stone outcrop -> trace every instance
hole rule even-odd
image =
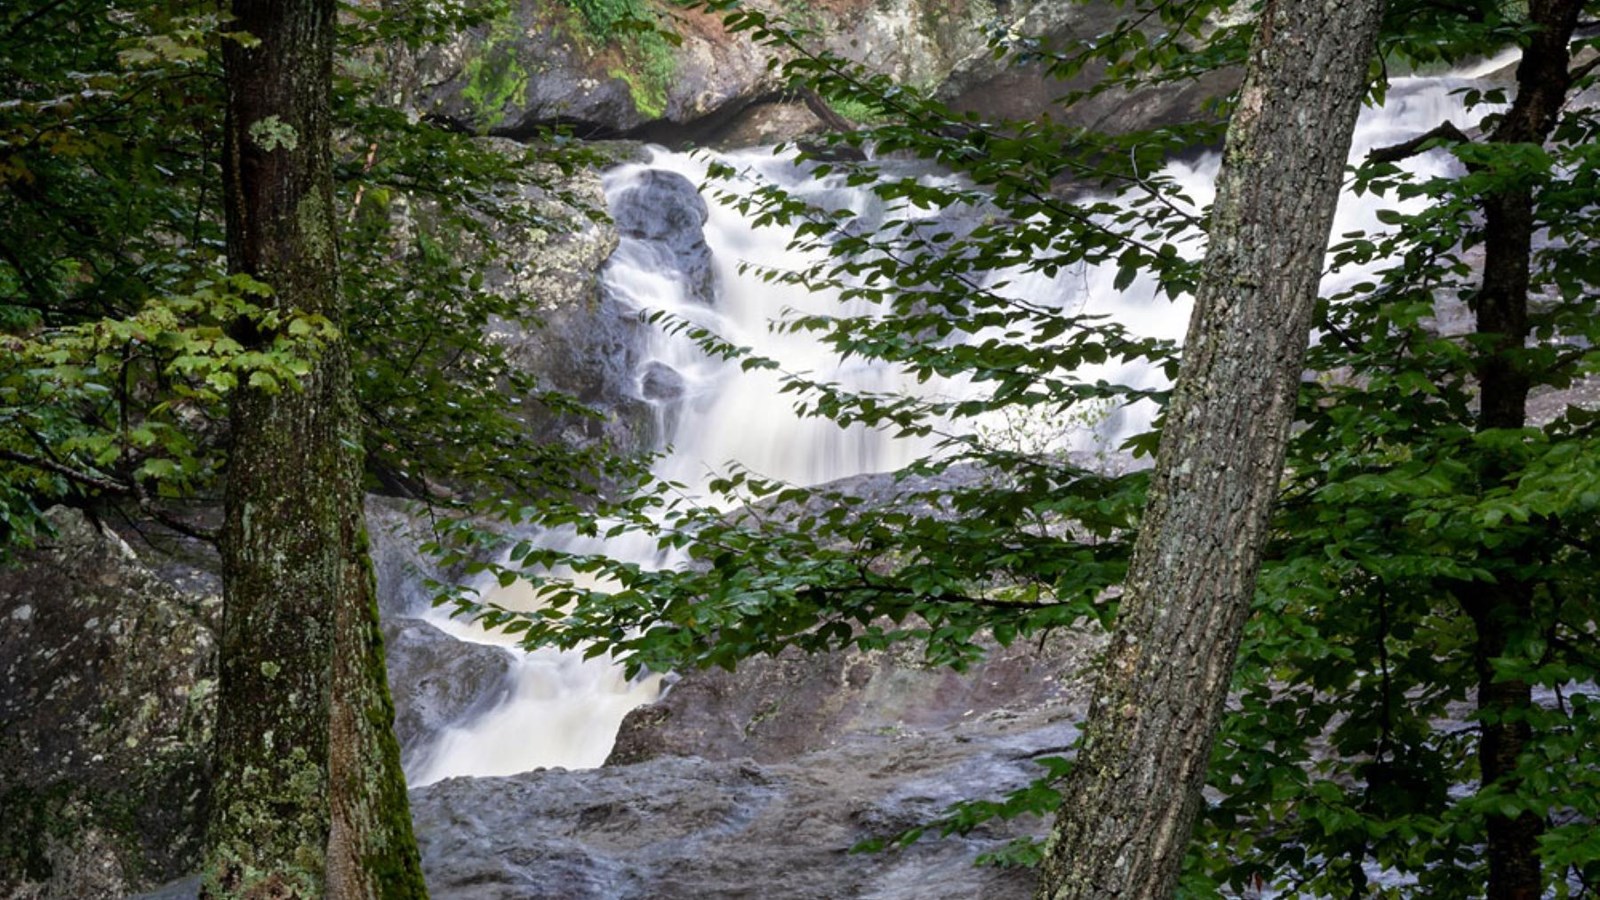
[[[416,111],[473,132],[523,139],[548,126],[564,126],[583,138],[624,137],[670,145],[748,146],[790,139],[829,127],[780,81],[773,66],[789,53],[753,42],[747,32],[729,33],[717,15],[652,2],[661,27],[677,36],[676,43],[626,30],[601,36],[574,4],[521,0],[495,21],[409,56],[401,99]],[[1061,110],[1058,98],[1097,76],[1093,67],[1071,82],[1054,79],[1037,60],[1017,67],[997,64],[987,45],[991,34],[1027,35],[1045,49],[1063,46],[1067,40],[1104,34],[1126,11],[1111,4],[1066,4],[1036,0],[840,0],[800,4],[784,0],[753,0],[749,6],[807,32],[808,45],[837,55],[904,84],[935,93],[959,111],[975,111],[990,119],[1051,116],[1069,124],[1121,131],[1207,116],[1205,102],[1236,87],[1237,76],[1223,74],[1148,90],[1111,93]]]
[[[449,727],[465,722],[492,708],[506,698],[510,690],[509,673],[515,660],[510,652],[500,647],[457,640],[425,620],[410,618],[386,619],[383,624],[388,662],[388,675],[396,701],[395,731],[402,749],[402,763],[408,774],[421,770],[427,763],[436,736]]]
[[[620,235],[638,242],[642,263],[652,270],[682,282],[690,299],[710,307],[715,301],[715,287],[711,251],[705,240],[704,227],[708,218],[708,209],[696,185],[683,175],[666,170],[648,169],[641,172],[626,186],[617,191],[610,204],[612,220]]]
[[[403,100],[419,112],[475,132],[523,139],[550,125],[565,126],[584,138],[626,137],[671,145],[745,146],[787,139],[824,128],[826,124],[788,92],[772,65],[788,53],[755,43],[746,32],[729,34],[717,15],[652,3],[662,27],[677,36],[676,43],[623,30],[618,35],[595,35],[594,25],[572,6],[522,0],[496,20],[410,57]],[[803,4],[774,0],[756,0],[750,6],[807,31],[810,44],[922,90],[935,91],[959,109],[1028,119],[1052,109],[1062,93],[1081,84],[1055,81],[1037,64],[1001,71],[987,50],[991,32],[1036,35],[1044,46],[1058,45],[1069,36],[1101,34],[1123,12],[1109,4],[1080,5],[1018,0],[836,0]],[[1069,123],[1122,129],[1199,115],[1203,101],[1232,86],[1226,79],[1096,100],[1064,116]]]
[[[221,605],[213,582],[173,557],[157,567],[144,566],[127,540],[76,512],[58,508],[46,514],[56,533],[20,556],[21,567],[0,571],[0,811],[0,896],[83,900],[116,897],[181,874],[195,863],[206,791],[215,686],[213,626]]]
[[[767,55],[748,41],[729,39],[712,17],[685,13],[671,25],[684,37],[676,48],[663,41],[592,34],[593,27],[573,5],[520,0],[494,21],[419,53],[410,61],[406,99],[417,111],[475,132],[521,138],[549,125],[565,125],[583,138],[642,137],[648,125],[700,123],[778,87],[766,67]]]
[[[88,900],[119,898],[181,876],[196,866],[208,781],[216,670],[214,631],[222,604],[215,557],[204,545],[157,530],[118,532],[75,511],[57,507],[46,515],[56,532],[0,573],[0,896],[30,900]],[[440,575],[417,549],[424,529],[392,501],[373,499],[367,506],[402,753],[409,765],[423,762],[437,734],[493,706],[505,694],[512,655],[500,648],[457,641],[416,616],[429,607],[424,577]]]
[[[1103,66],[1091,65],[1069,80],[1051,76],[1044,60],[995,59],[992,54],[978,54],[963,61],[941,82],[935,94],[959,113],[973,112],[991,120],[1047,118],[1071,126],[1113,133],[1120,133],[1215,118],[1207,104],[1235,90],[1243,75],[1239,70],[1221,70],[1196,79],[1131,90],[1110,90],[1065,106],[1059,102],[1064,95],[1090,87],[1104,72]],[[1129,10],[1110,3],[1071,4],[1042,2],[1014,4],[1016,19],[1007,26],[1013,34],[1034,36],[1041,51],[1052,52],[1110,32]]]
[[[963,673],[923,664],[910,646],[889,652],[840,651],[809,656],[795,651],[744,661],[735,673],[716,669],[683,674],[659,700],[636,709],[625,720],[608,765],[631,763],[662,756],[696,756],[719,761],[750,758],[760,762],[784,761],[831,747],[851,736],[938,731],[1005,710],[1028,710],[1069,705],[1087,696],[1087,684],[1069,674],[1082,669],[1099,642],[1081,635],[1053,635],[1048,639],[995,648],[984,662]]]
[[[505,778],[453,779],[413,791],[412,802],[431,892],[439,899],[544,898],[567,900],[689,900],[742,897],[824,900],[843,898],[1025,898],[1033,895],[1032,871],[974,867],[978,854],[997,850],[1016,837],[1040,834],[1045,823],[1033,818],[984,825],[966,835],[926,839],[900,851],[851,853],[862,840],[888,838],[930,821],[958,799],[1001,796],[1038,776],[1034,758],[1058,754],[1076,736],[1070,703],[973,715],[949,729],[902,728],[834,735],[832,745],[778,763],[665,756],[634,764],[585,771],[543,770]]]

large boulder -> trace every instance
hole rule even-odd
[[[146,524],[121,534],[74,511],[59,507],[46,513],[55,533],[0,574],[0,897],[34,900],[120,898],[191,872],[197,862],[208,786],[216,685],[215,630],[222,606],[216,559],[207,546]],[[491,708],[505,693],[512,656],[501,648],[459,641],[417,617],[428,605],[424,579],[443,575],[417,549],[427,529],[393,501],[372,498],[367,507],[402,755],[411,767],[424,763],[438,733]]]
[[[1242,79],[1242,70],[1228,69],[1212,72],[1200,78],[1132,89],[1113,89],[1065,106],[1060,99],[1072,92],[1090,87],[1103,75],[1104,67],[1093,63],[1068,80],[1049,73],[1048,52],[1090,41],[1109,32],[1131,12],[1120,3],[1014,3],[1010,33],[1029,36],[1045,55],[1020,62],[1012,58],[996,59],[992,53],[978,53],[959,62],[939,85],[935,94],[958,112],[972,112],[990,121],[1048,119],[1071,126],[1115,133],[1214,119],[1211,103],[1235,90]],[[1148,22],[1144,29],[1153,36],[1158,23]]]
[[[412,803],[431,895],[456,900],[690,900],[741,897],[823,900],[842,898],[1024,898],[1033,895],[1032,871],[974,867],[978,854],[997,850],[1015,838],[1040,835],[1045,824],[1036,817],[983,825],[966,835],[929,839],[889,854],[850,852],[863,840],[889,838],[930,821],[959,799],[1001,796],[1038,776],[1037,757],[1058,754],[1076,737],[1073,722],[1082,711],[1067,704],[1049,704],[1027,712],[975,715],[948,729],[898,728],[836,736],[835,745],[779,763],[676,757],[586,771],[543,770],[502,778],[452,779],[412,791]]]
[[[215,664],[214,623],[221,605],[215,582],[172,558],[154,567],[143,564],[128,541],[78,512],[57,508],[46,515],[56,532],[36,549],[19,554],[18,566],[0,572],[0,811],[0,896],[84,900],[118,897],[180,875],[195,864],[209,773],[210,736],[214,718]]]
[[[673,145],[718,143],[731,134],[757,134],[763,139],[783,139],[823,127],[823,122],[787,97],[772,65],[783,53],[753,41],[749,32],[728,33],[718,15],[652,2],[663,26],[679,36],[676,44],[621,29],[617,35],[600,35],[574,4],[521,0],[494,21],[409,57],[404,65],[405,99],[421,112],[476,132],[522,138],[546,126],[563,125],[586,137],[630,137]],[[820,47],[923,90],[936,87],[961,65],[982,55],[990,29],[1007,27],[1035,3],[977,0],[840,0],[798,5],[780,0],[756,0],[749,5],[807,30]],[[781,127],[763,108],[774,103],[786,108]],[[752,127],[751,116],[767,124]]]
[[[745,39],[730,39],[713,17],[675,10],[673,26],[684,38],[677,48],[661,40],[641,39],[634,33],[598,36],[583,14],[565,3],[524,0],[512,4],[497,18],[446,43],[426,48],[408,60],[408,100],[421,112],[477,132],[523,138],[546,126],[565,125],[584,137],[636,136],[647,124],[694,122],[743,105],[778,86],[766,66],[768,55]]]
[[[632,763],[663,756],[696,756],[719,761],[749,758],[762,762],[784,761],[837,745],[859,735],[906,732],[933,733],[985,716],[1068,705],[1087,697],[1088,685],[1080,676],[1100,644],[1098,638],[1083,634],[1056,634],[1044,641],[994,648],[987,659],[963,673],[925,664],[910,646],[887,652],[842,651],[811,655],[793,652],[747,660],[733,673],[718,669],[684,673],[659,700],[633,710],[625,720],[608,764]]]
[[[709,306],[715,303],[715,285],[711,251],[705,240],[704,227],[708,218],[708,208],[695,184],[679,173],[657,169],[646,169],[639,172],[623,187],[614,192],[609,204],[611,217],[621,237],[635,242],[636,263],[681,281],[690,299]]]
[[[447,728],[463,724],[505,700],[511,690],[509,675],[515,659],[504,647],[458,640],[426,621],[412,618],[393,618],[382,622],[388,660],[388,675],[396,707],[395,731],[402,750],[402,764],[409,774],[425,769],[438,737]]]

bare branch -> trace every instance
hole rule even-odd
[[[1575,82],[1587,76],[1598,67],[1600,67],[1600,55],[1571,70],[1569,77],[1571,82]]]
[[[1366,162],[1392,163],[1407,159],[1422,152],[1424,145],[1431,141],[1446,139],[1452,143],[1470,143],[1472,139],[1451,122],[1447,121],[1433,129],[1408,141],[1386,147],[1375,148],[1367,153]]]
[[[837,132],[852,132],[857,130],[857,126],[834,110],[814,90],[808,88],[800,90],[800,97],[809,110],[830,129]]]
[[[151,498],[142,486],[135,482],[126,482],[87,471],[50,459],[6,449],[0,449],[0,459],[60,476],[77,485],[110,495],[131,498],[136,501],[141,513],[172,530],[190,537],[215,544],[218,539],[218,532],[194,525],[178,517]]]
[[[61,476],[76,484],[114,495],[131,496],[136,492],[129,484],[85,471],[45,458],[10,450],[0,449],[0,460],[8,461]]]
[[[143,484],[135,479],[132,484],[133,494],[136,499],[141,512],[167,528],[184,535],[217,546],[220,540],[220,529],[209,529],[198,526],[186,521],[169,511],[150,497]]]

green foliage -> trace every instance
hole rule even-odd
[[[1392,163],[1368,162],[1353,175],[1358,191],[1386,205],[1378,232],[1338,237],[1334,267],[1376,264],[1377,271],[1320,305],[1273,544],[1235,679],[1235,700],[1214,756],[1208,801],[1184,882],[1188,896],[1213,896],[1262,884],[1318,896],[1374,893],[1368,871],[1386,869],[1432,897],[1482,892],[1486,819],[1530,810],[1548,822],[1540,847],[1548,890],[1562,897],[1600,877],[1592,826],[1600,772],[1593,694],[1598,671],[1595,413],[1573,405],[1507,430],[1480,427],[1476,395],[1493,339],[1441,331],[1438,323],[1476,295],[1484,197],[1511,188],[1532,190],[1542,239],[1532,258],[1532,342],[1509,353],[1538,390],[1562,390],[1594,376],[1599,363],[1594,107],[1571,101],[1547,146],[1452,144],[1458,175],[1419,180]],[[665,484],[597,517],[566,509],[549,521],[598,537],[640,531],[690,560],[682,571],[656,572],[595,553],[565,554],[524,543],[482,573],[531,579],[547,607],[525,614],[458,597],[459,609],[539,644],[626,654],[634,667],[730,666],[753,654],[913,643],[931,663],[963,667],[990,647],[1057,628],[1102,626],[1112,618],[1145,476],[1096,472],[1065,454],[995,444],[994,416],[1096,417],[1107,407],[1164,399],[1164,392],[1074,374],[1099,362],[1150,362],[1174,375],[1179,351],[1099,318],[1008,293],[1005,280],[1113,266],[1117,290],[1181,297],[1196,284],[1192,249],[1205,221],[1161,167],[1174,151],[1216,141],[1214,124],[1103,136],[1039,122],[1002,123],[950,113],[921,95],[813,50],[762,14],[718,0],[729,27],[786,52],[785,76],[836,104],[854,102],[884,113],[882,125],[838,137],[806,163],[814,176],[870,189],[887,212],[882,221],[808,203],[714,165],[720,198],[762,223],[787,224],[821,260],[797,270],[755,269],[770,282],[825,288],[875,307],[871,314],[789,315],[776,327],[814,333],[840,354],[890,364],[927,382],[971,388],[909,396],[863,393],[795,374],[784,387],[805,414],[939,440],[936,451],[896,475],[894,499],[867,512],[841,487],[785,485],[735,469],[713,483],[716,500],[701,507]],[[996,50],[1066,77],[1099,69],[1106,78],[1062,98],[1068,104],[1132,86],[1182,80],[1240,59],[1249,28],[1222,3],[1182,3],[1136,12],[1094,41],[1058,49],[1008,35]],[[1505,647],[1487,662],[1496,678],[1529,682],[1538,702],[1522,711],[1534,735],[1512,780],[1479,785],[1477,732],[1499,713],[1473,710],[1483,633],[1470,614],[1473,593],[1488,584],[1525,585],[1532,615],[1506,624]],[[1524,33],[1520,8],[1422,3],[1395,17],[1385,52],[1407,64],[1487,52]],[[965,803],[917,830],[872,842],[884,848],[1050,807],[1058,769],[1011,797]],[[779,366],[686,321],[657,320],[749,370]],[[842,148],[927,159],[958,178],[914,178],[887,164],[839,162]],[[1027,863],[1037,849],[1023,841],[996,861]],[[1126,449],[1148,451],[1154,436],[1140,435]]]
[[[622,42],[627,58],[624,65],[613,68],[607,73],[627,82],[636,107],[643,116],[654,118],[662,116],[666,113],[667,90],[676,71],[677,58],[672,45],[662,33],[652,30],[635,34]]]
[[[494,20],[480,50],[469,58],[463,71],[462,96],[478,115],[486,128],[492,128],[505,118],[507,104],[515,102],[526,91],[528,72],[515,55],[513,42],[517,35],[516,21],[508,14]]]
[[[57,501],[89,506],[130,502],[175,526],[202,533],[183,513],[191,503],[216,503],[224,459],[226,393],[239,383],[293,390],[321,342],[335,336],[323,318],[265,311],[256,303],[271,287],[224,273],[220,208],[221,94],[219,41],[251,39],[225,32],[213,8],[150,4],[113,17],[92,4],[39,2],[8,9],[0,21],[0,83],[15,101],[0,105],[0,214],[13,226],[0,239],[0,539],[0,554],[23,544],[40,528],[39,510]],[[530,414],[589,415],[580,406],[517,371],[489,335],[490,322],[533,324],[540,300],[485,284],[485,267],[502,253],[500,236],[529,228],[557,234],[575,223],[552,218],[552,205],[600,216],[562,182],[576,165],[594,166],[602,158],[556,134],[542,148],[514,153],[426,125],[375,102],[396,54],[462,28],[489,25],[505,16],[504,4],[401,4],[347,9],[335,91],[344,304],[362,408],[371,485],[448,507],[468,505],[473,497],[584,492],[601,484],[625,482],[638,465],[593,448],[535,446],[527,424]]]
[[[1578,214],[1571,182],[1590,179],[1595,109],[1571,103],[1553,141],[1543,147],[1466,145],[1451,149],[1466,167],[1487,164],[1491,170],[1419,182],[1389,164],[1368,164],[1356,179],[1378,199],[1427,198],[1419,212],[1381,214],[1389,234],[1344,236],[1334,249],[1339,266],[1384,257],[1395,261],[1374,278],[1328,300],[1308,365],[1339,376],[1304,383],[1275,557],[1263,575],[1262,593],[1237,682],[1242,703],[1215,758],[1213,783],[1231,784],[1227,798],[1208,812],[1211,840],[1238,829],[1263,836],[1251,850],[1260,867],[1318,894],[1348,889],[1366,877],[1338,856],[1413,875],[1426,894],[1462,896],[1481,891],[1484,817],[1531,809],[1550,823],[1541,847],[1550,891],[1567,897],[1569,878],[1592,884],[1600,861],[1587,837],[1600,763],[1589,705],[1600,659],[1593,651],[1600,577],[1591,552],[1600,505],[1591,412],[1576,404],[1531,418],[1523,429],[1483,429],[1475,409],[1483,355],[1494,349],[1483,337],[1440,333],[1436,319],[1480,289],[1470,254],[1485,238],[1476,210],[1484,195],[1513,183],[1532,189],[1538,223],[1551,243],[1530,257],[1533,343],[1513,353],[1537,392],[1579,385],[1597,370],[1596,281],[1586,256],[1599,238],[1591,218]],[[1533,744],[1519,763],[1516,792],[1476,788],[1475,727],[1460,720],[1479,683],[1473,661],[1479,639],[1467,606],[1475,585],[1524,584],[1532,616],[1505,624],[1506,651],[1492,660],[1495,680],[1521,679],[1534,686]],[[1210,870],[1237,884],[1238,865],[1209,856]],[[1319,741],[1329,741],[1336,752],[1311,761]],[[1279,766],[1263,768],[1260,756],[1269,745]]]
[[[220,266],[221,226],[213,214],[220,137],[202,112],[220,102],[213,56],[221,23],[211,7],[175,5],[109,17],[98,4],[25,3],[8,9],[0,23],[0,84],[9,101],[0,106],[0,215],[9,225],[0,242],[0,320],[6,352],[0,356],[0,483],[6,484],[0,548],[23,542],[39,527],[36,510],[52,501],[112,489],[141,501],[205,484],[214,468],[199,449],[215,425],[216,398],[239,378],[277,379],[303,364],[303,352],[290,350],[285,321],[263,322],[250,298],[261,286],[225,278]],[[285,339],[252,349],[248,358],[227,325],[253,318]],[[310,337],[322,324],[298,319],[294,329]]]
[[[653,22],[653,12],[644,0],[569,0],[569,5],[579,12],[589,33],[600,41],[609,41],[637,30],[640,26],[649,27]]]
[[[885,111],[868,100],[851,97],[843,97],[833,101],[830,105],[833,110],[846,119],[856,124],[869,125],[883,124],[890,119]]]
[[[578,12],[579,31],[591,41],[610,48],[620,59],[606,71],[608,75],[627,82],[635,106],[641,114],[650,118],[660,117],[666,110],[667,90],[676,71],[675,47],[679,42],[677,35],[662,26],[657,11],[648,0],[567,0],[567,5]]]

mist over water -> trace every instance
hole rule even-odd
[[[708,479],[736,464],[760,476],[808,485],[902,467],[933,450],[934,439],[905,440],[858,426],[842,429],[827,420],[796,415],[795,395],[780,393],[781,375],[770,371],[743,372],[737,364],[709,357],[687,337],[656,330],[641,357],[641,397],[647,371],[675,373],[682,389],[676,400],[656,404],[669,452],[656,473],[702,495]],[[715,302],[697,300],[677,272],[662,272],[660,250],[625,236],[602,274],[603,288],[618,303],[642,313],[658,310],[705,327],[728,341],[780,361],[783,371],[837,383],[851,390],[949,395],[973,390],[959,383],[918,383],[882,363],[840,359],[812,337],[770,327],[790,310],[843,315],[870,314],[868,306],[764,280],[741,264],[799,270],[816,258],[787,248],[793,234],[783,227],[754,228],[750,220],[706,194],[710,214],[704,229],[714,268]],[[580,653],[549,650],[525,653],[512,647],[518,656],[511,695],[500,707],[445,733],[410,782],[420,786],[450,776],[510,774],[539,767],[593,767],[604,763],[624,714],[659,694],[659,675],[628,682],[620,667],[604,659],[583,660]],[[1181,341],[1188,323],[1189,303],[1158,296],[1152,279],[1140,277],[1124,292],[1113,290],[1114,266],[1079,267],[1052,277],[1018,271],[994,274],[1008,296],[1076,311],[1109,315],[1135,334]],[[1352,161],[1377,147],[1406,141],[1448,120],[1466,129],[1483,111],[1467,116],[1453,91],[1506,63],[1496,59],[1460,76],[1394,79],[1384,108],[1365,110],[1355,133]],[[881,201],[864,188],[845,187],[839,177],[814,181],[788,158],[760,150],[716,157],[754,179],[777,183],[825,208],[848,208],[862,215],[858,227],[873,229],[886,214]],[[1096,450],[1115,447],[1129,436],[1148,430],[1154,409],[1143,404],[1071,423],[1033,422],[1018,426],[1042,449]],[[614,200],[652,169],[678,173],[697,185],[705,182],[706,158],[655,149],[648,162],[619,167],[605,176],[607,198]],[[1219,159],[1213,153],[1191,163],[1173,163],[1167,170],[1199,210],[1210,202]],[[1346,194],[1340,203],[1332,238],[1356,230],[1381,231],[1376,209],[1403,205]],[[1111,361],[1076,373],[1086,383],[1103,379],[1139,387],[1165,387],[1163,374],[1145,365]],[[647,537],[635,535],[603,543],[606,553],[653,567],[674,565]],[[513,647],[514,642],[435,612],[433,622],[458,638]],[[1404,164],[1424,176],[1455,171],[1453,157],[1436,150]],[[525,586],[485,590],[485,600],[529,610],[532,594]],[[1346,270],[1327,277],[1323,292],[1335,292],[1371,275]],[[596,551],[601,544],[552,535],[545,540]],[[1202,239],[1179,246],[1192,259],[1204,252]]]

